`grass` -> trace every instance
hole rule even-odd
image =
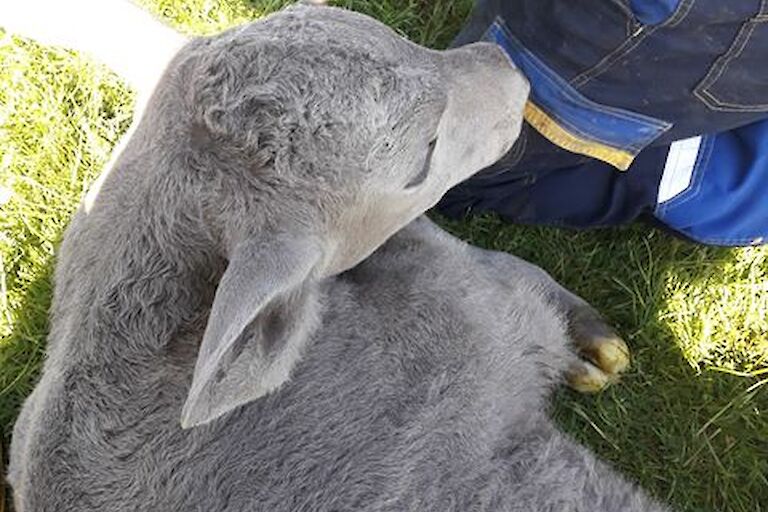
[[[544,267],[557,279],[593,303],[620,329],[633,349],[633,369],[620,384],[597,396],[580,396],[564,389],[556,396],[554,414],[563,428],[658,496],[684,511],[762,512],[768,507],[768,247],[730,250],[697,247],[643,226],[586,233],[506,225],[487,215],[463,223],[443,222],[445,227],[464,239],[485,247],[512,252]],[[75,54],[11,37],[0,31],[0,354],[0,426],[6,448],[16,410],[38,376],[44,350],[54,251],[68,219],[132,118],[133,95],[115,74]],[[341,0],[334,3],[372,14],[423,45],[446,46],[471,7],[471,0]],[[208,34],[275,10],[287,1],[141,0],[146,7],[187,33]]]

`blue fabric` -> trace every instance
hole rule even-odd
[[[706,244],[747,245],[768,236],[768,127],[768,2],[761,0],[478,0],[474,13],[454,43],[461,46],[492,34],[532,79],[534,99],[546,107],[547,113],[567,127],[576,129],[598,141],[644,147],[628,171],[622,173],[605,164],[555,146],[528,126],[511,152],[493,166],[449,192],[437,208],[453,218],[470,213],[495,212],[514,222],[557,225],[579,228],[622,224],[650,215],[675,232]],[[706,138],[691,188],[657,208],[656,198],[670,143],[702,134],[718,134]],[[625,129],[605,130],[604,121],[593,123],[590,116],[602,116],[607,111],[627,111],[672,125],[649,142],[652,133]]]
[[[567,163],[566,159],[560,159],[561,165],[549,168],[544,164],[556,162],[557,154],[534,156],[527,155],[522,164],[516,166],[514,171],[495,173],[489,170],[449,191],[438,206],[439,211],[448,217],[457,218],[473,213],[494,212],[508,220],[519,224],[544,225],[576,228],[613,226],[629,223],[655,209],[659,182],[668,151],[668,147],[652,147],[640,153],[628,171],[620,173],[610,165],[594,159],[584,158],[578,163]],[[531,127],[526,125],[523,144],[533,146],[545,143]]]
[[[630,6],[638,21],[644,24],[653,25],[661,23],[671,17],[678,7],[682,0],[630,0]]]
[[[646,7],[656,3],[676,7],[661,23],[642,24],[627,0],[478,0],[475,11],[454,43],[460,45],[480,40],[496,19],[501,18],[507,31],[527,50],[582,96],[599,105],[630,111],[673,124],[653,144],[662,145],[701,134],[725,131],[768,118],[768,105],[765,92],[768,88],[768,3],[761,0],[645,0]]]
[[[768,242],[768,120],[735,130],[706,137],[700,149],[691,185],[686,191],[657,207],[655,211],[656,218],[687,237],[702,243],[715,245],[742,246]]]
[[[499,19],[492,24],[483,39],[499,44],[528,79],[531,84],[531,97],[536,105],[565,128],[583,138],[636,154],[656,139],[671,127],[670,123],[632,112],[595,103],[582,95],[527,49],[505,28],[503,21]]]

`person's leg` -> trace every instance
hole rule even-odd
[[[768,32],[752,26],[754,18],[768,15],[768,4],[764,13],[749,2],[735,2],[726,10],[715,0],[654,2],[635,1],[631,7],[621,2],[553,0],[479,0],[475,11],[453,44],[461,45],[480,39],[498,42],[531,80],[532,93],[526,117],[529,123],[512,151],[495,165],[450,191],[438,208],[452,218],[475,212],[496,212],[512,222],[580,227],[589,227],[625,224],[644,214],[654,214],[678,232],[691,237],[692,229],[671,221],[670,209],[663,205],[667,191],[660,189],[663,174],[674,177],[675,159],[667,160],[671,142],[701,133],[724,132],[766,118],[768,110],[759,87],[751,87],[766,75],[766,66],[747,74],[746,69],[756,57],[768,55]],[[721,236],[712,232],[694,238],[699,241],[721,240],[742,245],[748,234],[764,232],[753,221],[749,229]],[[716,106],[705,92],[741,91],[739,99],[742,105]],[[731,151],[731,160],[720,163],[722,169],[732,171],[739,165],[738,151]],[[731,51],[740,43],[747,43],[743,53]],[[676,217],[691,217],[684,212],[678,205]],[[723,223],[710,223],[722,230]],[[742,197],[752,196],[742,188]]]
[[[641,116],[637,120],[661,120],[664,130],[641,145],[668,145],[675,141],[706,133],[722,132],[768,118],[768,98],[764,89],[768,80],[768,66],[762,65],[768,53],[768,2],[737,0],[725,3],[719,0],[635,0],[631,2],[596,0],[477,0],[474,10],[451,46],[457,47],[481,40],[496,41],[507,51],[511,58],[532,80],[532,101],[571,133],[588,137],[597,134],[597,128],[582,120],[573,125],[566,110],[606,112]],[[635,132],[628,135],[639,137],[644,134]],[[609,145],[616,141],[604,140]]]
[[[673,144],[666,161],[659,188],[657,203],[652,214],[659,223],[688,239],[707,245],[730,246],[762,245],[768,243],[768,201],[765,194],[768,189],[768,120],[713,135],[692,138]]]
[[[656,206],[659,185],[668,150],[665,146],[646,149],[637,157],[628,171],[618,171],[606,163],[572,154],[570,158],[555,147],[549,155],[542,151],[527,155],[512,167],[502,170],[496,165],[448,192],[437,207],[441,213],[452,218],[481,213],[496,213],[508,221],[521,224],[549,225],[576,228],[614,226],[629,223],[646,214],[651,214]],[[541,138],[538,134],[528,135],[533,138]]]
[[[628,223],[637,219],[650,220],[656,225],[688,240],[707,245],[728,246],[762,245],[768,243],[768,202],[764,199],[768,186],[768,120],[725,132],[678,141],[667,147],[651,147],[640,153],[627,172],[619,172],[604,163],[591,159],[568,167],[545,170],[523,160],[512,171],[496,173],[487,172],[450,191],[437,206],[446,216],[457,218],[472,213],[495,212],[511,222],[523,224],[540,224],[576,228],[614,226]]]

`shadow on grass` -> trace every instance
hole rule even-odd
[[[698,371],[686,358],[662,312],[667,311],[668,280],[679,277],[693,284],[707,282],[713,272],[725,272],[734,258],[733,250],[698,247],[643,227],[582,233],[553,229],[510,226],[489,215],[458,224],[438,219],[445,228],[477,246],[513,253],[543,267],[557,280],[589,301],[622,333],[633,351],[633,368],[618,385],[596,396],[585,396],[563,389],[555,397],[555,418],[565,430],[664,500],[685,511],[751,512],[764,510],[768,500],[768,385],[758,377],[740,377],[713,370]]]
[[[372,16],[416,42],[434,48],[443,48],[447,46],[468,14],[474,4],[474,0],[329,0],[328,5],[349,9]],[[295,0],[218,0],[214,2],[207,0],[137,0],[139,4],[146,8],[177,29],[185,33],[197,35],[212,35],[228,28],[255,20],[295,3]]]

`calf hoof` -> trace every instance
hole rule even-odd
[[[577,391],[590,393],[600,391],[611,383],[616,382],[620,373],[628,369],[630,365],[630,352],[624,340],[615,333],[595,311],[590,308],[585,308],[571,314],[569,329],[571,337],[580,356],[585,359],[573,364],[567,372],[567,382]]]
[[[615,374],[609,374],[587,361],[581,360],[572,364],[569,368],[566,375],[568,384],[575,390],[581,393],[595,393],[600,391],[618,378]]]
[[[576,344],[581,354],[603,371],[614,376],[626,370],[630,364],[630,355],[629,350],[624,340],[616,335],[608,337],[600,337],[587,340],[576,340]]]

